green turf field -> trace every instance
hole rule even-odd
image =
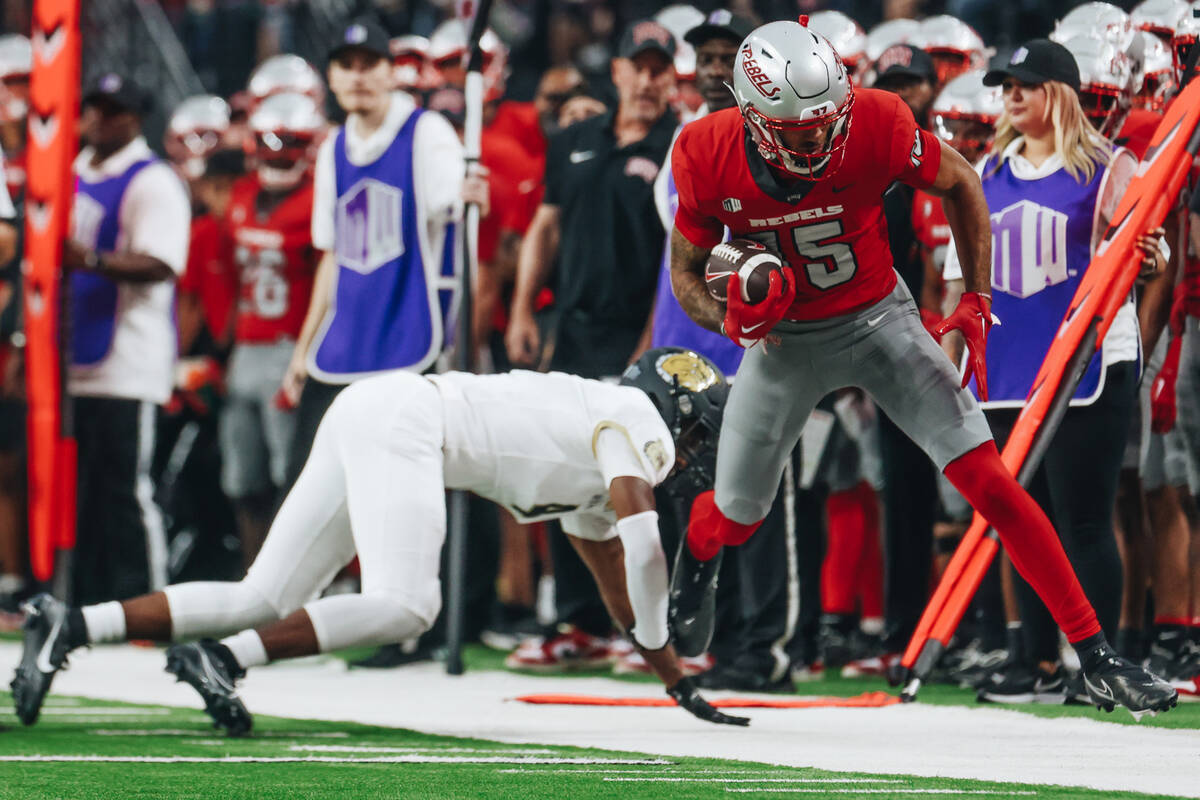
[[[607,798],[827,797],[838,798],[1032,797],[1041,798],[1148,798],[1152,795],[1104,792],[1082,789],[879,775],[837,773],[713,759],[667,758],[635,753],[536,745],[515,745],[427,735],[410,731],[350,724],[257,716],[254,736],[231,740],[215,733],[202,711],[51,697],[37,726],[24,729],[11,713],[10,696],[0,695],[0,798],[35,800],[55,798],[110,798],[114,800],[196,798],[347,798],[517,798],[521,800]]]

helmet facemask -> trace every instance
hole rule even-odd
[[[301,132],[278,130],[274,131],[258,131],[254,132],[255,156],[259,180],[264,188],[275,191],[292,189],[303,180],[311,165],[311,154],[315,138],[310,134]]]
[[[749,103],[741,108],[745,123],[761,155],[767,162],[791,175],[805,180],[818,181],[831,177],[841,166],[850,129],[850,110],[853,103],[852,87],[841,107],[834,108],[830,105],[807,118],[798,120],[776,119],[767,116]],[[794,132],[813,132],[826,128],[826,135],[816,150],[809,152],[788,147],[784,138],[786,134]]]

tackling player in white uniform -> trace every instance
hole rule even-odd
[[[446,524],[444,489],[465,489],[503,505],[522,522],[558,518],[593,574],[612,617],[625,629],[677,702],[691,713],[710,722],[745,725],[748,719],[726,716],[709,705],[682,674],[668,633],[668,566],[659,538],[653,488],[659,485],[687,497],[711,487],[718,430],[727,387],[720,372],[704,357],[676,347],[645,353],[616,386],[558,373],[517,372],[485,376],[456,373],[428,376],[397,372],[357,381],[336,399],[319,426],[309,460],[276,517],[257,559],[242,581],[182,583],[135,599],[74,609],[45,594],[28,603],[23,656],[12,685],[17,713],[27,725],[35,721],[51,681],[69,651],[81,645],[135,639],[182,640],[241,631],[218,642],[208,639],[167,649],[167,669],[198,690],[216,724],[235,736],[249,731],[251,719],[233,687],[246,669],[274,660],[413,638],[433,624],[441,604],[439,565]],[[356,553],[361,565],[362,593],[312,599]]]

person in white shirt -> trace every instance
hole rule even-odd
[[[322,253],[308,311],[283,383],[284,396],[299,409],[290,457],[289,486],[303,465],[318,424],[336,394],[355,379],[396,369],[423,372],[432,367],[446,344],[449,313],[456,301],[457,270],[452,223],[459,210],[465,167],[461,146],[453,128],[440,114],[423,112],[406,93],[394,92],[387,34],[375,21],[365,18],[348,24],[331,44],[328,77],[332,93],[348,116],[345,125],[329,133],[316,159],[312,224],[313,246]]]
[[[596,580],[609,612],[624,629],[681,707],[709,722],[744,725],[748,720],[727,716],[708,705],[681,671],[668,630],[668,568],[658,533],[654,486],[685,496],[712,485],[716,443],[727,386],[717,367],[693,351],[667,347],[649,352],[627,370],[620,387],[561,373],[514,372],[484,376],[459,373],[425,376],[399,371],[358,381],[335,400],[318,430],[309,460],[278,514],[258,557],[243,581],[185,583],[127,602],[72,608],[44,594],[30,602],[23,657],[12,686],[17,713],[27,725],[35,721],[51,681],[70,650],[85,644],[139,639],[184,640],[242,630],[218,642],[206,638],[167,650],[167,669],[197,689],[214,721],[233,735],[245,734],[253,723],[233,686],[246,669],[280,659],[411,638],[430,628],[440,608],[440,554],[446,526],[445,489],[468,490],[504,506],[522,522],[558,519]],[[357,554],[361,568],[362,592],[311,599]]]
[[[127,598],[164,585],[166,578],[166,543],[149,473],[157,406],[170,398],[177,341],[173,317],[174,282],[184,269],[189,245],[190,206],[186,191],[172,169],[152,152],[141,134],[141,117],[150,107],[149,97],[129,79],[111,72],[102,76],[84,92],[81,133],[86,146],[75,161],[76,186],[71,237],[63,246],[63,265],[68,274],[70,364],[67,389],[73,400],[74,436],[78,446],[77,532],[72,596],[81,603]]]

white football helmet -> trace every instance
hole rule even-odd
[[[299,56],[292,54],[282,54],[270,58],[261,63],[251,74],[247,89],[256,102],[261,102],[272,95],[283,93],[297,93],[309,96],[317,103],[323,102],[325,94],[324,82],[318,72],[309,63]]]
[[[0,121],[17,121],[24,120],[28,113],[29,80],[32,69],[32,48],[29,38],[19,34],[0,35]]]
[[[1079,68],[1081,84],[1079,94],[1079,99],[1085,113],[1094,126],[1103,136],[1111,138],[1117,134],[1123,124],[1131,106],[1133,79],[1133,65],[1128,56],[1111,42],[1087,35],[1081,35],[1069,38],[1061,44],[1074,55]]]
[[[813,30],[826,38],[831,44],[853,76],[860,76],[870,64],[867,58],[867,37],[862,27],[854,20],[842,12],[834,10],[824,10],[810,15],[808,26]]]
[[[691,81],[695,79],[696,57],[694,46],[684,41],[684,35],[693,28],[705,22],[706,15],[693,6],[684,4],[673,4],[665,7],[654,16],[655,21],[667,28],[676,40],[676,53],[674,62],[677,78],[682,81]]]
[[[981,37],[972,27],[955,17],[943,14],[927,18],[921,22],[918,30],[911,37],[908,43],[922,49],[929,54],[934,62],[939,86],[943,86],[951,79],[973,69],[981,69],[986,66],[987,50]]]
[[[1200,0],[1195,1],[1184,12],[1177,22],[1172,39],[1172,47],[1177,70],[1182,70],[1186,64],[1191,50],[1200,38]]]
[[[298,185],[312,165],[319,140],[325,132],[326,122],[317,103],[307,95],[296,93],[279,93],[266,98],[251,116],[249,122],[253,137],[254,147],[253,154],[257,175],[262,186],[272,191],[285,191]]]
[[[1156,111],[1162,111],[1176,88],[1176,78],[1174,61],[1171,49],[1157,36],[1147,30],[1139,30],[1138,35],[1141,43],[1140,60],[1135,67],[1135,84],[1133,100],[1134,107]]]
[[[1000,86],[988,87],[982,83],[985,70],[980,69],[970,71],[951,79],[937,96],[931,108],[934,133],[969,159],[973,160],[987,151],[994,135],[996,122],[1003,112],[1003,97]]]
[[[735,61],[732,90],[746,125],[763,159],[796,177],[813,181],[826,179],[840,169],[849,132],[854,95],[852,82],[843,62],[830,42],[801,23],[777,20],[752,31],[741,44]],[[812,150],[799,150],[788,146],[785,141],[786,133],[824,130],[824,141],[816,143]]]
[[[870,63],[876,61],[887,48],[895,44],[906,44],[920,30],[920,22],[907,18],[897,18],[882,22],[867,32],[866,53]]]
[[[464,21],[456,18],[445,21],[436,28],[430,36],[428,54],[432,64],[445,81],[461,88],[464,79],[468,55],[468,30]],[[480,39],[482,58],[481,70],[484,82],[485,100],[497,100],[503,95],[508,71],[507,64],[508,49],[496,34],[490,29],[485,29]]]
[[[389,42],[389,50],[393,66],[393,72],[396,88],[410,92],[418,92],[430,87],[434,75],[428,54],[430,41],[425,37],[417,35],[404,35],[392,38]]]
[[[1064,45],[1068,39],[1083,35],[1095,36],[1112,44],[1121,51],[1127,51],[1132,41],[1134,28],[1130,15],[1111,3],[1101,2],[1087,2],[1073,9],[1058,22],[1048,38]]]
[[[1145,0],[1132,10],[1130,14],[1133,25],[1137,28],[1155,35],[1169,46],[1176,25],[1188,7],[1187,0]]]
[[[207,157],[220,147],[230,125],[230,107],[221,97],[206,94],[187,98],[177,106],[170,116],[164,138],[164,147],[168,156],[187,178],[193,180],[203,176]]]

